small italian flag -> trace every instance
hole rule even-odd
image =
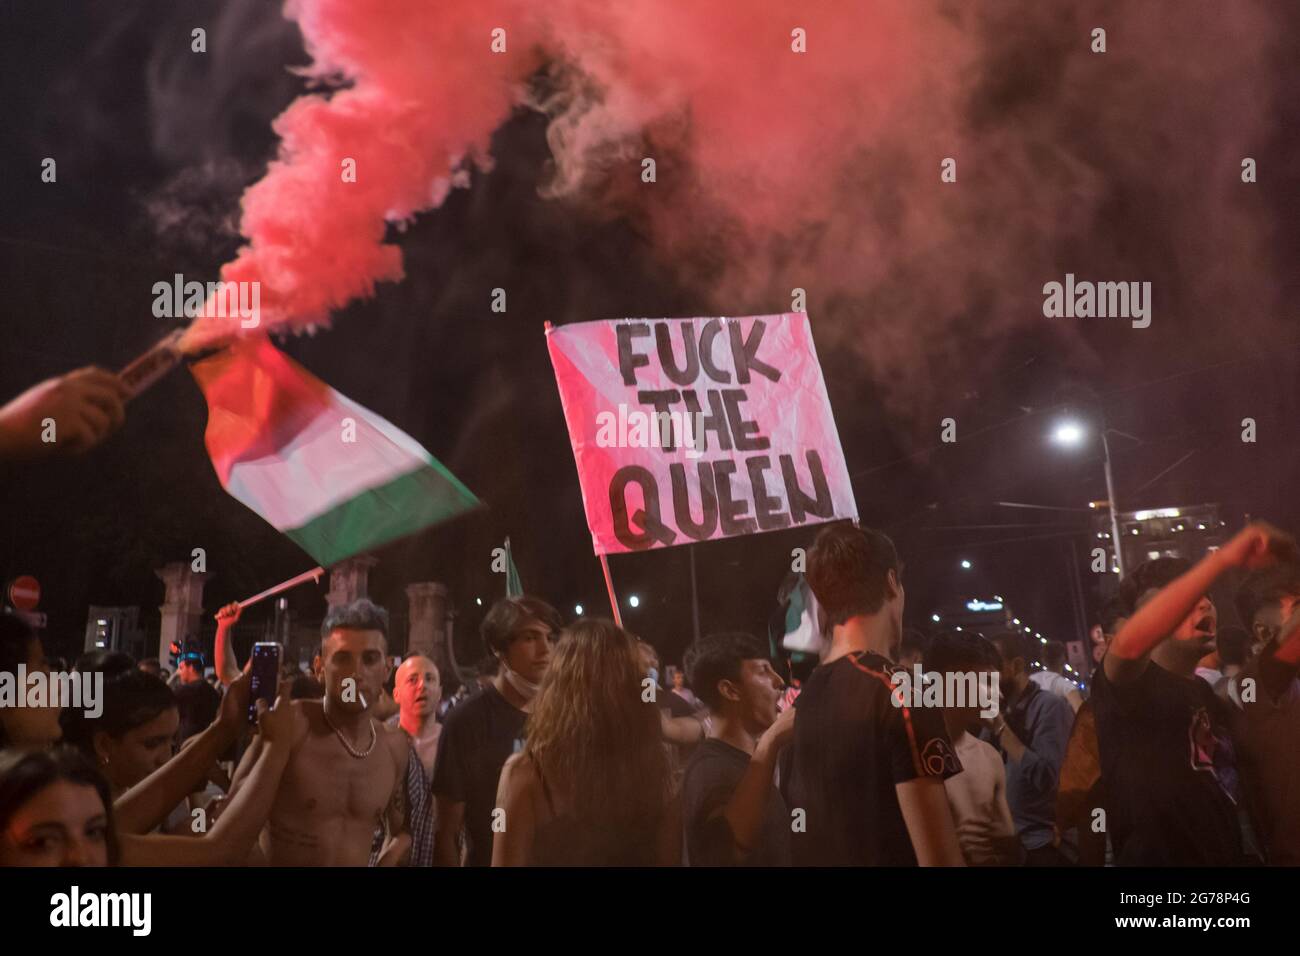
[[[210,409],[204,441],[224,489],[294,541],[324,567],[479,507],[478,499],[420,445],[383,418],[353,402],[307,372],[263,337],[250,337],[191,367]]]

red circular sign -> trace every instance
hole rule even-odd
[[[10,602],[15,608],[25,611],[32,611],[38,606],[41,592],[38,580],[30,575],[24,575],[18,577],[11,582],[8,593]]]

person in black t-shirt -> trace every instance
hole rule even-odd
[[[791,818],[772,780],[778,754],[793,734],[794,708],[777,715],[784,683],[772,667],[765,647],[749,634],[713,634],[688,650],[685,662],[689,681],[712,714],[712,735],[698,746],[687,766],[682,791],[682,813],[689,865],[724,865],[783,866],[790,864]]]
[[[1137,610],[1115,637],[1094,678],[1093,695],[1111,838],[1119,865],[1232,865],[1244,862],[1239,775],[1227,708],[1205,681],[1195,676],[1196,662],[1214,647],[1216,614],[1207,593],[1215,581],[1232,567],[1262,568],[1295,551],[1292,540],[1264,523],[1255,523],[1191,568],[1175,559],[1159,559],[1136,568],[1132,576],[1139,581]],[[1175,575],[1174,579],[1158,590],[1159,582]]]
[[[480,631],[489,650],[501,664],[498,672],[482,690],[451,710],[446,717],[439,742],[432,783],[436,803],[435,866],[456,866],[461,862],[457,840],[463,827],[467,842],[466,865],[490,866],[492,854],[493,816],[501,767],[512,754],[522,749],[525,724],[563,622],[554,608],[537,598],[524,596],[496,601],[484,620]]]
[[[172,690],[177,701],[180,720],[178,736],[178,742],[182,743],[190,737],[204,730],[215,718],[220,705],[221,694],[205,680],[202,656],[196,653],[187,653],[180,661],[178,667],[179,685]]]
[[[895,548],[884,534],[837,523],[821,530],[807,557],[807,580],[833,628],[830,647],[821,665],[810,676],[798,698],[788,780],[783,781],[784,797],[793,817],[792,860],[797,865],[964,865],[943,781],[962,769],[948,738],[939,708],[910,708],[894,692],[894,660],[901,638],[904,595]]]

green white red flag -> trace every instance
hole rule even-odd
[[[263,337],[250,337],[191,367],[207,401],[210,415],[204,439],[218,477],[226,491],[292,539],[324,567],[478,508],[479,500],[420,445],[382,417],[347,398],[307,372]]]

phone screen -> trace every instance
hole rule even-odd
[[[256,702],[260,699],[265,700],[270,704],[274,702],[278,685],[281,654],[281,645],[273,642],[259,642],[253,646],[248,719],[250,724],[255,723],[257,718]]]

